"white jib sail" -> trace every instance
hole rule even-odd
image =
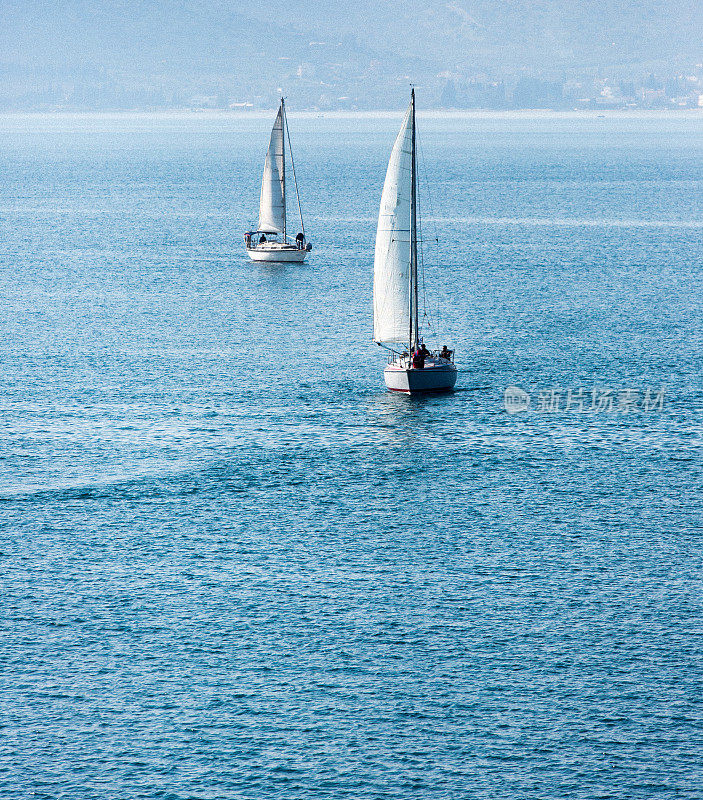
[[[268,233],[283,233],[285,225],[285,216],[283,174],[284,143],[282,114],[280,107],[271,134],[270,143],[266,157],[261,188],[258,230]]]
[[[375,247],[373,300],[374,304],[374,341],[381,342],[408,343],[409,339],[410,313],[410,291],[409,280],[411,249],[411,158],[412,137],[411,108],[406,114],[391,153],[381,199]]]

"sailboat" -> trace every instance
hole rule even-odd
[[[410,103],[390,156],[381,199],[375,246],[373,298],[374,316],[374,341],[389,351],[389,362],[384,371],[384,379],[388,390],[410,394],[453,390],[457,376],[452,352],[445,345],[441,351],[431,351],[424,344],[419,323],[418,242],[418,210],[415,99],[415,91],[413,87]]]
[[[302,262],[312,249],[312,245],[306,241],[300,199],[295,171],[285,108],[285,101],[282,97],[271,134],[269,147],[266,156],[261,187],[258,228],[245,234],[245,242],[248,255],[254,261],[279,262]],[[300,221],[300,230],[293,242],[289,241],[287,234],[286,179],[286,157],[285,146],[286,138],[295,188]]]

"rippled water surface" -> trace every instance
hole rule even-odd
[[[399,118],[290,117],[312,258],[304,265],[265,266],[246,260],[241,233],[254,222],[270,117],[0,117],[0,353],[0,503],[3,613],[0,619],[0,794],[13,798],[429,798],[701,798],[702,741],[701,601],[703,132],[700,118],[441,117],[420,119],[427,312],[457,351],[461,372],[455,395],[425,399],[390,396],[383,388],[384,354],[370,342],[371,262],[380,187]],[[529,412],[506,414],[502,391],[513,384],[532,395]],[[584,389],[584,410],[565,408],[568,390]],[[638,408],[617,411],[625,388],[637,393]],[[662,406],[644,408],[645,390],[664,391]]]

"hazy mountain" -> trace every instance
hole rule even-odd
[[[394,105],[395,90],[412,80],[426,87],[437,103],[449,80],[464,80],[482,72],[499,79],[529,75],[552,80],[579,74],[634,76],[649,71],[673,72],[688,69],[703,60],[703,4],[698,0],[642,0],[638,2],[563,0],[408,0],[400,2],[360,0],[350,3],[291,0],[270,0],[264,6],[225,0],[140,0],[0,0],[0,68],[3,80],[0,98],[9,107],[72,103],[79,107],[248,102],[270,106],[280,85],[307,105],[381,107]]]

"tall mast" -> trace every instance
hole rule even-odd
[[[284,242],[286,239],[286,226],[287,222],[286,205],[286,188],[285,165],[285,112],[284,99],[282,96],[280,108],[281,114],[282,140],[282,172],[281,176],[282,186],[283,210],[283,216],[284,228],[283,232]]]
[[[417,227],[416,150],[415,103],[414,86],[411,91],[411,242],[410,265],[410,354],[417,348],[419,341],[418,308],[418,288]]]

